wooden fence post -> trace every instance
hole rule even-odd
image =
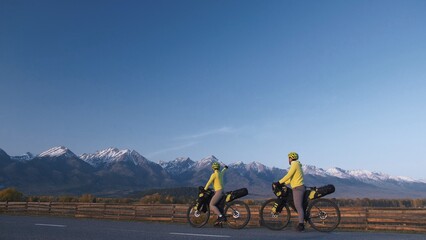
[[[172,211],[171,222],[174,222],[174,218],[176,210],[176,206],[174,203],[172,206]]]
[[[133,220],[136,220],[137,215],[136,210],[137,212],[137,208],[136,205],[132,205],[133,211]]]
[[[369,208],[367,207],[365,207],[365,226],[364,230],[368,230],[369,228],[369,222],[368,224],[369,220]]]

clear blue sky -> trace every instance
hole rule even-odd
[[[152,161],[171,160],[184,155],[196,160],[213,154],[225,163],[258,161],[268,166],[287,167],[287,152],[299,151],[302,163],[324,168],[364,169],[426,180],[426,24],[426,0],[349,1],[153,1],[38,1],[0,0],[0,147],[11,155],[19,155],[29,151],[36,154],[55,146],[66,146],[76,154],[91,153],[110,147],[134,149]]]

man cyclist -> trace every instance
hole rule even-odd
[[[293,198],[294,204],[298,214],[298,221],[299,223],[297,227],[297,231],[304,231],[304,219],[303,198],[305,190],[304,181],[304,175],[301,162],[300,164],[298,153],[294,152],[290,152],[288,155],[288,159],[290,166],[288,173],[281,179],[279,181],[280,184],[290,184],[293,194]]]
[[[213,172],[204,189],[205,190],[207,190],[212,183],[215,192],[210,202],[210,208],[217,216],[218,214],[218,218],[215,224],[216,225],[227,220],[225,216],[222,213],[223,209],[219,210],[217,206],[215,205],[217,205],[224,194],[223,187],[223,177],[224,171],[229,167],[225,165],[225,166],[221,172],[220,169],[220,165],[217,161],[212,163],[212,168]]]

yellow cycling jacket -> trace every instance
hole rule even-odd
[[[288,172],[281,180],[279,180],[280,183],[290,184],[291,188],[293,188],[304,185],[304,176],[303,172],[302,165],[297,159],[296,161],[292,161],[291,164],[290,170]]]
[[[212,183],[213,183],[214,190],[217,191],[223,189],[223,175],[226,168],[223,168],[222,171],[219,172],[219,170],[215,170],[212,174],[204,189],[207,190]]]

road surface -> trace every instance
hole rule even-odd
[[[288,239],[296,239],[353,240],[364,239],[387,240],[405,240],[426,239],[426,234],[420,234],[381,233],[369,232],[341,232],[337,231],[330,233],[320,233],[310,228],[306,231],[302,233],[297,232],[293,229],[289,228],[281,231],[274,231],[264,228],[252,228],[239,230],[231,229],[225,227],[220,229],[207,226],[200,228],[194,228],[186,224],[121,221],[89,219],[36,216],[20,216],[0,215],[0,240],[81,240],[85,239],[96,240],[139,240],[144,239],[155,240],[159,239],[172,240],[241,239],[247,240]]]

